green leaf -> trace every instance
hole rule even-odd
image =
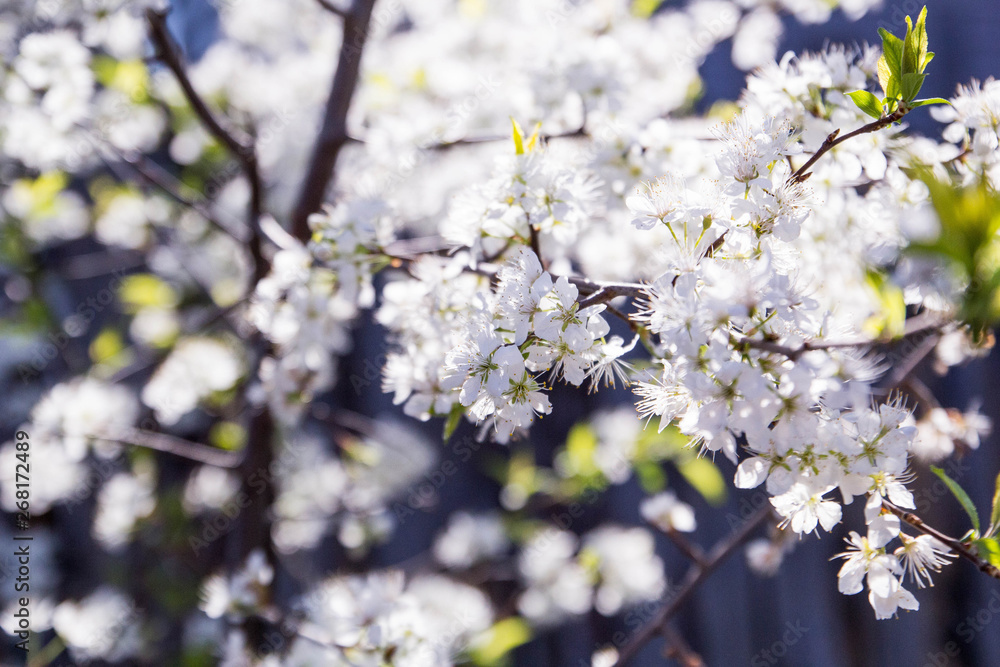
[[[903,48],[901,56],[901,77],[911,73],[917,73],[917,60],[918,56],[915,42],[913,34],[914,34],[911,18],[908,15],[905,19],[907,30],[903,42]]]
[[[903,75],[901,81],[902,92],[903,98],[908,102],[916,97],[920,90],[927,75],[923,73],[909,73]]]
[[[236,451],[242,449],[246,442],[247,436],[245,429],[238,423],[231,421],[221,421],[212,426],[209,433],[209,441],[216,447],[229,451]]]
[[[92,363],[99,364],[113,360],[118,355],[124,351],[125,347],[121,334],[115,329],[109,327],[102,330],[91,343],[88,350]]]
[[[894,78],[899,78],[903,73],[901,69],[903,50],[903,41],[883,28],[877,29],[883,41],[883,57],[890,72]]]
[[[645,492],[649,494],[654,494],[663,490],[666,486],[667,479],[660,464],[653,461],[643,461],[635,464],[634,468],[640,485]]]
[[[532,637],[531,629],[525,620],[519,617],[513,616],[498,621],[475,642],[470,654],[473,663],[482,667],[493,667],[500,664],[505,655],[517,647],[527,643]]]
[[[927,66],[933,59],[935,55],[933,52],[927,52],[923,57],[920,67],[921,71],[925,70]]]
[[[1000,541],[992,538],[982,538],[973,540],[972,545],[976,548],[977,555],[996,567],[1000,567]]]
[[[880,119],[882,116],[882,106],[878,99],[870,92],[863,90],[858,90],[847,94],[854,102],[858,108],[868,115],[875,119]]]
[[[875,338],[883,336],[894,338],[901,336],[905,330],[906,308],[903,291],[882,273],[873,269],[867,271],[866,283],[876,296],[880,305],[879,311],[875,314],[865,323],[864,328],[867,333]]]
[[[124,278],[119,288],[119,297],[126,311],[134,313],[144,308],[170,308],[176,306],[180,300],[176,291],[166,282],[154,274],[133,274]]]
[[[917,57],[918,72],[923,72],[927,64],[930,60],[926,57],[928,53],[928,38],[926,30],[926,24],[927,10],[926,5],[920,11],[912,37]]]
[[[456,429],[457,428],[464,413],[464,408],[461,404],[457,403],[452,407],[445,424],[443,431],[443,441],[448,442]]]
[[[595,459],[598,443],[598,439],[595,431],[589,424],[581,422],[574,425],[567,436],[566,447],[560,458],[561,467],[567,476],[589,478],[602,475],[600,468],[596,464]]]
[[[907,250],[912,253],[928,253],[949,261],[951,271],[968,285],[961,296],[960,320],[970,325],[975,336],[981,335],[1000,319],[1000,197],[984,177],[980,176],[977,182],[965,185],[948,180],[940,181],[928,168],[916,169],[916,175],[928,188],[933,206],[941,225],[941,232],[935,240],[911,243]]]
[[[890,99],[889,90],[894,76],[884,54],[879,59],[877,63],[877,71],[879,82],[886,100]]]
[[[522,155],[525,153],[524,140],[524,134],[522,129],[515,119],[511,116],[511,120],[513,128],[513,139],[515,147],[515,151],[517,155]]]
[[[993,499],[991,517],[990,529],[988,533],[989,537],[997,536],[1000,532],[1000,474],[998,474],[996,482],[996,487]]]
[[[677,467],[688,483],[692,486],[711,504],[717,506],[725,502],[727,487],[725,480],[719,471],[718,467],[707,458],[695,457],[683,462],[678,462]]]
[[[980,523],[977,511],[969,496],[959,484],[950,478],[944,470],[935,466],[931,466],[931,471],[941,479],[955,496],[971,519],[974,529],[978,533],[980,530]]]
[[[938,97],[934,98],[930,98],[912,101],[909,105],[912,108],[916,108],[927,105],[936,104],[946,104],[951,105],[950,101],[943,98]]]

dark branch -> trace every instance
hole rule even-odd
[[[532,250],[545,270],[547,268],[541,254],[539,232],[533,224],[529,224],[530,244]]]
[[[641,298],[646,294],[647,286],[636,283],[620,283],[597,281],[592,281],[584,278],[568,276],[569,282],[577,287],[581,295],[587,297],[579,301],[581,308],[609,301],[620,296],[626,296],[630,298]]]
[[[223,222],[215,216],[203,202],[199,202],[185,195],[171,184],[168,179],[173,178],[154,162],[141,155],[133,157],[111,145],[107,143],[120,159],[127,164],[144,180],[151,185],[157,188],[174,201],[195,211],[210,224],[243,244],[248,241],[248,236],[243,229]]]
[[[511,134],[504,135],[493,135],[463,138],[452,141],[428,145],[423,147],[424,150],[435,151],[442,151],[457,147],[468,146],[476,146],[485,144],[511,140]],[[574,130],[558,133],[540,135],[539,139],[544,142],[553,139],[586,137],[588,134],[584,126]]]
[[[324,9],[342,18],[347,18],[349,12],[344,8],[338,6],[328,0],[317,0],[318,4]]]
[[[622,649],[615,667],[621,667],[627,664],[647,642],[662,630],[670,619],[689,598],[701,583],[738,547],[751,536],[756,528],[772,515],[772,511],[769,504],[760,509],[746,521],[740,530],[715,545],[702,565],[694,563],[689,569],[684,581],[679,590],[668,592],[658,613],[648,624],[642,627]]]
[[[1000,569],[978,556],[974,550],[961,541],[946,535],[925,523],[920,517],[897,506],[883,498],[882,503],[884,507],[903,521],[917,530],[935,538],[967,560],[973,563],[979,570],[992,577],[1000,580]]]
[[[234,468],[240,464],[242,457],[240,452],[225,451],[212,447],[196,443],[166,434],[134,428],[125,427],[116,429],[112,432],[94,436],[99,440],[131,445],[168,453],[179,457],[209,465],[226,468]]]
[[[831,133],[812,157],[789,177],[789,181],[796,181],[801,182],[806,180],[810,174],[808,170],[827,152],[841,143],[859,135],[878,131],[902,119],[906,111],[898,110],[893,113],[871,123],[865,125],[843,136],[839,136],[839,129]]]
[[[238,160],[250,187],[250,201],[248,209],[248,221],[251,232],[249,247],[253,261],[255,284],[268,273],[268,263],[262,254],[260,220],[263,210],[263,189],[253,142],[249,137],[237,138],[234,131],[224,127],[194,88],[187,75],[181,55],[169,32],[166,23],[166,13],[149,8],[146,12],[150,38],[157,49],[157,56],[174,74],[190,106],[208,132],[228,149]]]
[[[348,140],[346,120],[358,81],[361,58],[369,30],[369,26],[375,0],[355,0],[352,8],[344,17],[343,36],[336,70],[325,110],[322,126],[313,149],[312,155],[292,217],[292,234],[303,242],[309,238],[308,217],[321,208],[328,187],[334,175],[334,170],[339,152]]]

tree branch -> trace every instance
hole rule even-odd
[[[882,503],[884,507],[903,521],[917,530],[933,537],[944,544],[964,558],[974,564],[979,570],[996,579],[1000,580],[1000,568],[981,558],[967,545],[961,541],[946,535],[925,523],[920,517],[897,506],[883,498]]]
[[[243,457],[241,452],[226,451],[166,434],[130,427],[120,427],[109,433],[93,436],[98,440],[137,446],[170,454],[209,465],[226,468],[234,468],[238,466]]]
[[[235,227],[216,218],[207,206],[184,195],[167,180],[172,177],[152,160],[147,160],[144,156],[132,157],[108,143],[108,145],[122,161],[129,165],[141,178],[151,185],[157,188],[174,201],[195,211],[210,224],[240,243],[246,243],[249,239],[244,229]]]
[[[597,281],[592,281],[585,278],[570,276],[566,278],[570,283],[576,286],[581,294],[588,297],[579,301],[581,309],[595,304],[604,303],[620,296],[626,296],[630,298],[640,298],[646,294],[647,286],[642,284],[634,283],[621,283]]]
[[[347,9],[338,6],[328,0],[317,0],[318,4],[327,11],[346,19],[349,13]]]
[[[292,217],[292,234],[303,242],[309,238],[308,217],[321,207],[328,187],[334,175],[334,170],[339,152],[348,140],[346,120],[358,81],[362,53],[369,31],[369,26],[375,0],[355,0],[351,9],[344,17],[343,36],[336,70],[327,102],[322,126],[313,149],[312,155]]]
[[[742,347],[781,355],[793,361],[809,351],[867,347],[878,345],[883,341],[875,340],[839,341],[807,341],[796,347],[790,347],[770,340],[745,337],[739,338],[730,336],[731,344],[735,347]],[[943,323],[923,324],[904,333],[902,339],[908,339],[912,337],[919,338],[921,342],[925,341],[925,337],[935,338],[947,324]],[[903,381],[899,379],[893,386]]]
[[[684,639],[680,634],[670,623],[665,625],[662,633],[668,645],[664,655],[669,658],[676,660],[681,667],[705,667],[705,663],[701,657],[689,647]]]
[[[428,145],[422,148],[431,151],[442,151],[464,146],[474,146],[503,141],[511,141],[511,134],[504,135],[491,135],[463,138],[452,141]],[[553,139],[585,137],[588,136],[585,126],[582,126],[576,129],[564,132],[548,134],[541,134],[538,138],[542,141],[547,141]]]
[[[838,137],[840,130],[838,129],[828,135],[821,146],[812,157],[789,177],[790,182],[794,181],[803,182],[810,176],[809,169],[827,152],[839,144],[859,135],[880,130],[902,119],[906,111],[898,110],[873,122],[865,125],[845,135]]]
[[[690,597],[697,588],[730,554],[752,535],[755,529],[771,516],[772,510],[769,504],[761,508],[747,520],[740,530],[715,545],[710,552],[704,564],[693,564],[689,569],[681,588],[673,595],[671,590],[663,600],[663,605],[658,613],[647,625],[643,626],[622,649],[615,667],[622,667],[628,663],[649,640],[663,629],[669,620]]]
[[[248,208],[248,225],[252,233],[249,240],[249,247],[254,267],[254,284],[263,278],[269,270],[268,262],[263,255],[261,245],[260,217],[263,211],[263,189],[253,142],[249,137],[237,138],[233,130],[225,129],[195,89],[187,75],[180,53],[170,34],[166,24],[166,13],[149,8],[146,12],[150,38],[157,49],[157,56],[174,74],[190,106],[208,132],[227,148],[238,160],[250,187],[250,200]]]
[[[529,223],[530,245],[531,249],[537,257],[539,262],[542,266],[543,270],[547,269],[545,262],[542,257],[540,246],[540,242],[539,233],[534,224]]]

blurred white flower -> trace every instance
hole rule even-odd
[[[667,532],[673,531],[686,532],[693,532],[696,528],[696,522],[693,507],[677,499],[676,494],[672,491],[665,491],[642,501],[640,508],[640,513],[644,519],[662,531]]]

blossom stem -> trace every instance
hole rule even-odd
[[[1000,568],[981,558],[964,542],[946,535],[925,523],[920,517],[897,506],[883,498],[882,503],[885,508],[918,531],[933,537],[947,546],[964,558],[975,564],[979,570],[992,577],[1000,580]]]
[[[734,551],[751,536],[757,527],[772,516],[772,507],[767,504],[750,517],[738,531],[715,545],[709,553],[703,564],[695,563],[690,567],[680,588],[669,590],[661,602],[663,605],[653,620],[638,630],[632,639],[621,650],[615,667],[622,667],[630,661],[646,643],[665,627],[669,620],[690,597],[700,584]]]

